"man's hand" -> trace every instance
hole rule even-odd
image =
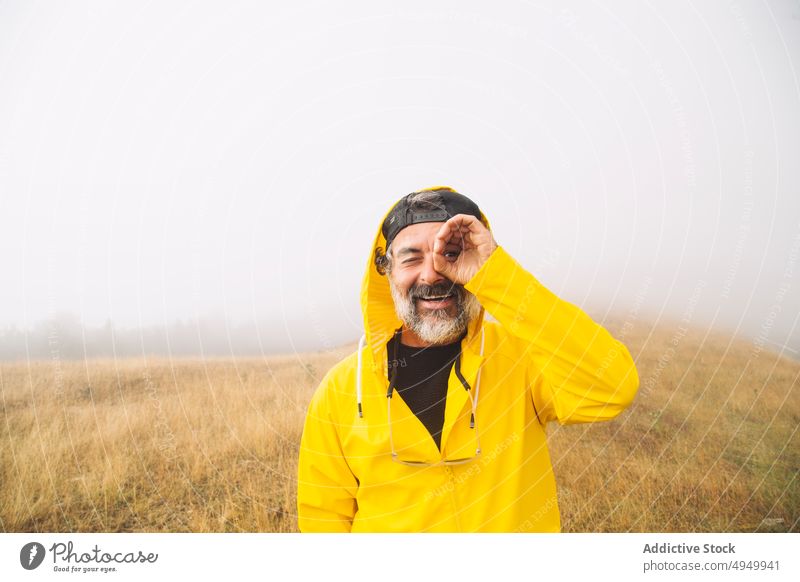
[[[435,236],[433,251],[433,265],[435,270],[456,284],[465,284],[472,278],[497,247],[496,243],[490,231],[474,216],[462,214],[458,214],[445,222]]]

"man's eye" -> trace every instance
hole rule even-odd
[[[449,251],[445,251],[444,256],[447,258],[457,258],[461,252],[457,250],[451,250]]]

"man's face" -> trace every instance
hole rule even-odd
[[[454,342],[465,332],[470,321],[479,314],[480,308],[477,298],[460,285],[455,284],[437,272],[433,266],[433,248],[435,235],[442,226],[441,222],[413,224],[400,231],[392,242],[392,268],[388,275],[396,312],[407,328],[427,344],[440,345]],[[461,250],[456,244],[446,248],[445,255],[448,260],[455,261]]]

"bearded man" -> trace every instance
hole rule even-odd
[[[301,531],[364,532],[561,531],[555,480],[546,444],[545,427],[550,420],[565,424],[611,420],[630,404],[638,388],[638,376],[628,349],[578,308],[553,295],[496,243],[485,217],[473,201],[445,186],[410,193],[394,205],[382,222],[369,255],[361,290],[365,333],[356,352],[332,368],[316,390],[308,410],[300,448],[298,484],[298,523]],[[484,320],[485,310],[497,321]]]

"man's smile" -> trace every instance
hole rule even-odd
[[[445,309],[455,304],[456,298],[455,292],[451,292],[450,294],[444,295],[431,296],[423,298],[418,298],[415,300],[418,306],[431,310]]]

